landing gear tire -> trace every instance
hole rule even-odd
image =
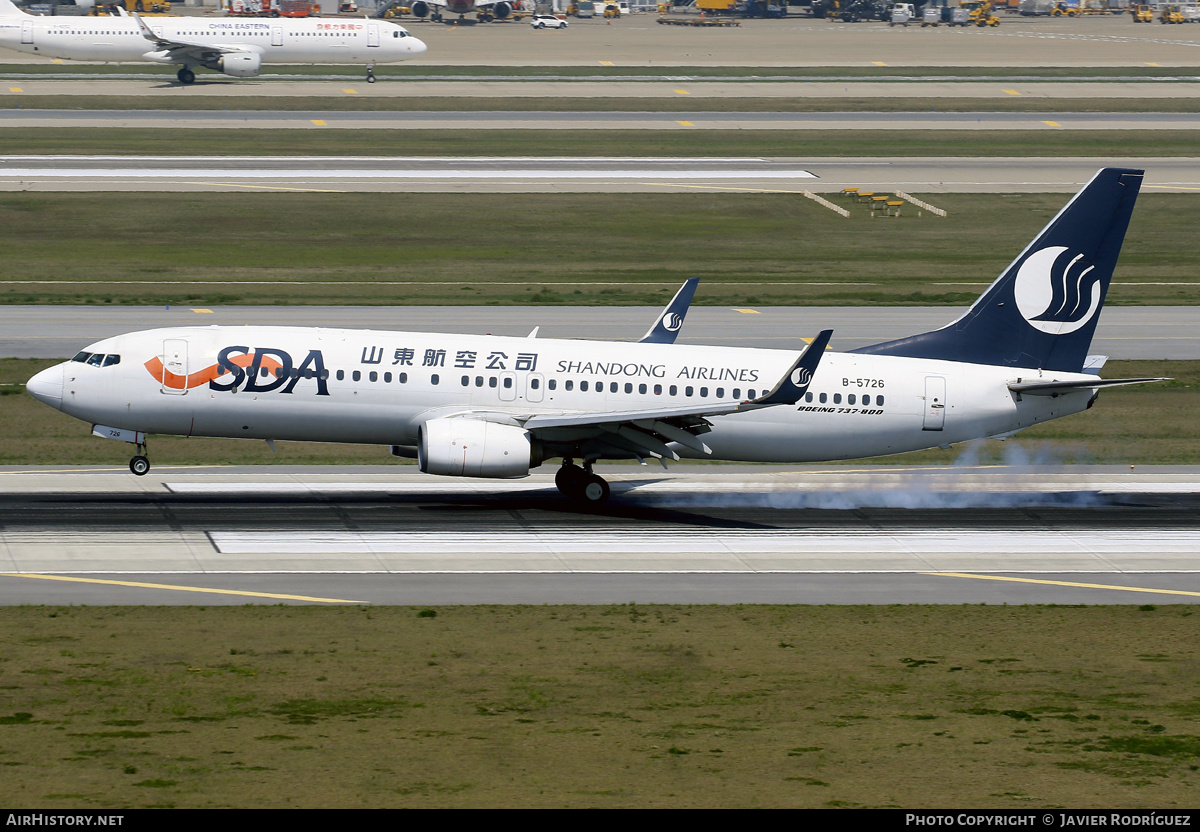
[[[610,487],[604,479],[594,474],[586,474],[582,487],[579,491],[579,496],[586,504],[596,506],[604,504],[610,496]]]
[[[598,506],[604,504],[610,497],[610,487],[604,479],[573,464],[567,464],[562,466],[556,474],[555,481],[556,487],[569,499],[592,506]]]
[[[184,67],[178,71],[177,78],[181,84],[188,85],[194,83],[195,79],[195,73],[188,68]]]
[[[129,467],[132,473],[137,476],[143,476],[147,474],[150,469],[150,463],[147,457],[142,455],[137,455],[132,458],[129,463]]]
[[[573,499],[577,496],[586,474],[581,468],[572,464],[568,464],[560,467],[555,476],[555,485],[563,495]]]
[[[376,76],[372,73],[368,73],[366,79],[367,83],[372,84],[376,83]]]

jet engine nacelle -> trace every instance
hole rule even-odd
[[[497,2],[492,7],[492,13],[496,20],[503,20],[509,17],[512,12],[512,6],[506,2]]]
[[[494,478],[514,478],[527,476],[530,470],[541,463],[539,446],[533,442],[528,431],[518,427],[494,423],[472,418],[444,418],[427,421],[421,428],[418,447],[419,468],[424,473],[440,475]]]
[[[254,77],[259,75],[262,63],[261,54],[254,52],[235,52],[222,55],[214,60],[203,64],[208,68],[235,77]]]
[[[417,0],[417,2],[413,3],[410,8],[413,15],[418,18],[426,18],[430,13],[430,5],[422,0]]]

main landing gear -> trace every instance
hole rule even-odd
[[[143,476],[147,474],[150,469],[150,463],[147,456],[145,455],[147,450],[144,444],[137,445],[137,454],[129,461],[129,467],[132,473],[137,476]]]
[[[591,472],[591,463],[585,462],[583,468],[576,466],[571,459],[565,459],[555,477],[555,485],[566,497],[593,506],[599,506],[607,501],[610,495],[610,487],[605,480]]]
[[[374,65],[369,63],[366,67],[367,74],[366,77],[366,82],[372,84],[376,82],[376,77],[373,71]]]
[[[185,66],[177,72],[177,78],[180,83],[184,85],[188,85],[194,83],[195,79],[195,73],[189,68]]]

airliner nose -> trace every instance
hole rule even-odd
[[[413,55],[419,55],[427,51],[427,44],[418,38],[409,36],[411,37],[405,39],[406,44]]]
[[[28,393],[40,402],[56,409],[61,409],[63,390],[64,369],[60,363],[38,373],[27,382],[26,388]]]

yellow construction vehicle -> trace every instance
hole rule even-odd
[[[1161,7],[1159,21],[1164,24],[1180,24],[1184,23],[1184,18],[1180,5],[1166,5]]]
[[[969,11],[969,22],[979,27],[989,26],[994,27],[1000,25],[1000,19],[992,13],[993,5],[992,0],[960,0],[960,7]]]
[[[170,12],[171,4],[165,0],[127,0],[109,0],[109,2],[101,3],[94,5],[88,10],[88,14],[95,16],[116,16],[120,13],[115,8],[119,6],[124,9],[150,15],[166,15]]]
[[[1062,16],[1075,17],[1079,15],[1080,11],[1078,6],[1069,6],[1064,2],[1056,2],[1054,8],[1051,13],[1052,16]]]
[[[1153,21],[1153,10],[1151,6],[1147,4],[1139,4],[1130,6],[1130,13],[1134,23],[1139,23],[1144,22],[1148,23]]]

